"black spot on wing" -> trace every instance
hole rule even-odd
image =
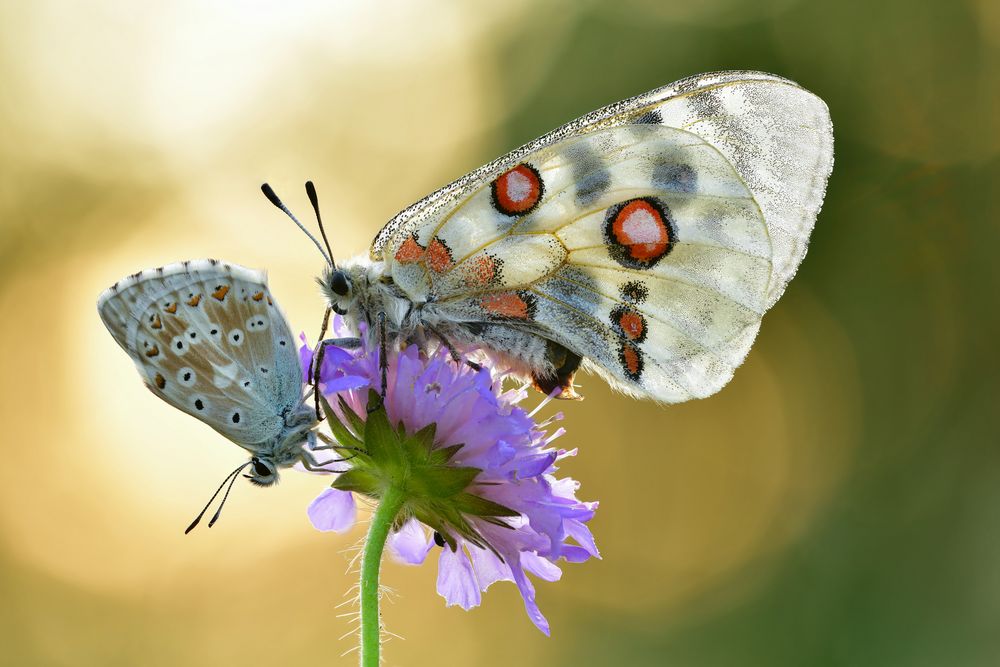
[[[576,203],[582,207],[588,207],[597,201],[609,188],[611,184],[610,172],[606,168],[600,155],[585,145],[580,145],[569,150],[567,156],[572,166],[573,179],[576,184]]]
[[[690,165],[669,161],[664,161],[655,166],[652,173],[652,185],[658,189],[688,194],[694,192],[697,188],[697,175]]]
[[[660,111],[655,109],[646,112],[639,116],[633,121],[637,124],[663,124],[663,118]]]

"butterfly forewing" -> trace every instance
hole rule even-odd
[[[694,77],[588,114],[452,183],[397,215],[376,237],[371,252],[415,302],[431,301],[441,313],[458,321],[501,321],[551,340],[588,358],[590,366],[624,389],[670,403],[709,395],[723,386],[747,354],[765,311],[779,296],[802,259],[832,164],[832,130],[823,101],[788,80],[756,72],[727,72]]]
[[[254,451],[256,445],[274,439],[284,428],[283,414],[301,403],[301,371],[287,322],[269,292],[264,274],[246,268],[208,260],[181,263],[135,274],[103,293],[98,305],[102,319],[121,347],[130,355],[151,391],[174,406],[202,420],[238,444]]]

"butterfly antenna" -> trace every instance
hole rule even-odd
[[[222,510],[235,483],[238,478],[238,474],[234,474],[232,477],[230,482],[217,510],[208,524],[208,527],[211,528],[217,522],[220,517]],[[237,470],[237,473],[249,464],[246,464]]]
[[[226,476],[216,491],[211,497],[202,510],[184,532],[188,535],[199,523],[207,510],[229,480],[235,481],[239,472],[252,463],[252,461],[246,463],[242,464]],[[218,512],[211,522],[213,523],[216,521],[218,517]],[[226,494],[228,497],[228,490]]]
[[[317,240],[293,214],[278,197],[269,184],[265,183],[261,187],[262,192],[272,204],[286,214],[308,237],[315,245],[329,265],[333,267],[333,261]]]
[[[305,188],[310,201],[314,210],[320,232],[327,249],[331,264],[331,268],[336,268],[334,263],[332,250],[326,234],[324,226],[322,221],[319,207],[318,198],[315,187],[312,181],[305,182]]]

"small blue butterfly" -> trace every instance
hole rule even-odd
[[[98,310],[109,332],[134,361],[148,388],[167,403],[201,420],[252,454],[251,459],[229,474],[209,502],[209,506],[228,481],[230,490],[241,471],[249,467],[248,479],[255,484],[267,487],[278,482],[278,469],[300,462],[310,471],[320,465],[310,452],[330,447],[316,447],[318,417],[303,395],[303,371],[287,320],[270,294],[264,273],[211,259],[182,262],[133,274],[107,289],[98,299]],[[186,531],[199,523],[204,510]],[[209,525],[217,521],[221,506]]]

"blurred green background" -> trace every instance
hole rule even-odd
[[[583,482],[580,496],[603,503],[593,525],[604,561],[567,566],[561,583],[538,583],[539,600],[554,629],[550,640],[530,626],[513,585],[497,584],[474,612],[446,608],[434,591],[435,567],[386,566],[385,580],[398,594],[384,610],[389,629],[403,637],[386,646],[386,665],[955,666],[1000,664],[1000,452],[998,445],[998,188],[1000,181],[1000,5],[993,0],[812,3],[798,0],[413,2],[31,2],[0,2],[0,343],[4,461],[0,470],[0,661],[5,665],[353,665],[341,600],[352,581],[346,562],[362,531],[341,537],[312,531],[304,511],[324,480],[289,472],[277,489],[237,488],[220,525],[184,536],[181,530],[242,453],[209,429],[153,398],[102,326],[93,307],[100,290],[131,271],[186,258],[215,256],[267,270],[294,327],[316,334],[322,305],[312,280],[321,263],[309,244],[256,190],[267,179],[297,212],[309,212],[300,184],[316,180],[339,255],[362,253],[385,219],[432,189],[579,114],[694,73],[729,68],[766,70],[794,79],[827,100],[835,123],[836,165],[808,256],[731,385],[712,399],[664,409],[613,395],[594,378],[582,378],[586,403],[567,405],[563,445],[581,449],[563,470]]]

